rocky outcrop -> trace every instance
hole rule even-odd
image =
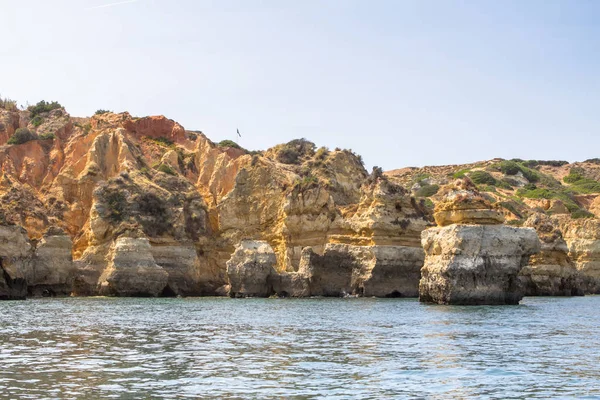
[[[272,249],[265,241],[242,241],[231,258],[227,263],[231,297],[264,297],[275,294],[281,297],[303,297],[314,296],[337,297],[352,296],[385,297],[416,297],[421,267],[423,263],[423,253],[421,249],[402,246],[361,246],[342,244],[326,244],[323,254],[318,254],[310,247],[305,247],[302,253],[299,270],[295,272],[275,272],[276,256]]]
[[[518,279],[519,272],[527,264],[531,255],[539,251],[540,245],[535,230],[531,228],[515,228],[500,224],[502,217],[487,200],[482,197],[474,186],[467,178],[456,182],[443,189],[446,193],[445,201],[436,207],[435,217],[440,226],[422,231],[422,242],[425,253],[425,262],[421,272],[419,291],[419,301],[443,304],[474,305],[518,304],[524,294]]]
[[[523,285],[526,296],[567,296],[584,295],[584,290],[580,276],[568,254],[569,249],[556,222],[547,216],[539,213],[533,215],[526,221],[525,226],[535,228],[541,243],[541,249],[540,253],[532,255],[528,265],[521,270],[519,277]]]
[[[149,297],[155,297],[160,295],[166,287],[168,282],[168,273],[156,263],[152,255],[150,243],[147,238],[139,237],[119,237],[115,242],[111,252],[109,266],[103,273],[99,280],[99,293],[103,295]]]
[[[267,242],[263,241],[243,240],[236,248],[231,258],[227,263],[227,274],[230,286],[229,293],[229,297],[269,297],[272,293],[272,288],[269,282],[269,278],[275,272],[274,268],[277,262],[275,254],[271,247]]]
[[[46,231],[43,237],[36,247],[32,260],[26,274],[29,295],[36,296],[66,296],[71,294],[73,285],[73,281],[75,274],[75,267],[72,260],[72,250],[73,244],[71,238],[60,228],[52,227]]]
[[[25,300],[27,293],[27,285],[25,273],[31,261],[31,247],[25,230],[18,226],[12,226],[0,225],[0,300]]]
[[[418,284],[420,276],[420,269],[423,263],[423,253],[421,249],[402,246],[360,246],[341,244],[328,244],[325,248],[324,252],[321,256],[308,248],[303,251],[301,265],[298,274],[308,280],[308,290],[312,296],[332,296],[337,297],[351,295],[373,297],[416,297],[418,293]]]
[[[582,286],[585,292],[589,294],[600,294],[600,221],[596,219],[586,219],[582,220],[568,221],[563,224],[564,228],[564,236],[569,248],[569,255],[578,271],[583,282]]]

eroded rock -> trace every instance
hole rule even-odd
[[[10,226],[0,225],[0,300],[25,300],[27,293],[27,283],[25,273],[31,261],[31,247],[27,237],[27,233],[22,227],[14,225]]]
[[[271,246],[266,241],[243,240],[238,245],[229,261],[227,261],[227,274],[230,286],[229,295],[232,297],[269,297],[272,293],[272,288],[269,282],[269,277],[275,272],[274,268],[277,262],[275,254]]]
[[[524,266],[528,264],[529,257],[539,251],[540,245],[536,232],[531,228],[517,228],[501,225],[502,217],[486,199],[482,197],[474,186],[467,178],[456,182],[443,189],[446,193],[445,201],[436,206],[435,218],[440,227],[432,228],[422,232],[422,243],[425,253],[425,262],[421,272],[419,291],[420,301],[442,304],[452,304],[475,305],[518,304],[524,294],[517,275]]]
[[[552,221],[547,215],[537,213],[533,215],[526,221],[525,226],[535,228],[541,243],[541,250],[539,254],[532,255],[528,265],[521,270],[519,277],[524,286],[525,296],[571,296],[584,294],[583,283],[575,266],[568,255],[568,247],[556,222]]]
[[[34,296],[52,296],[61,295],[63,296],[71,294],[75,272],[75,267],[72,260],[72,250],[73,244],[71,238],[60,228],[52,227],[46,231],[42,239],[38,244],[35,250],[31,264],[27,271],[28,292]]]
[[[108,267],[99,279],[100,285],[99,293],[103,295],[122,296],[153,297],[159,296],[168,284],[168,273],[155,262],[148,239],[144,237],[119,237],[115,242],[110,255],[111,259]]]

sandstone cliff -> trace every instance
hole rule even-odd
[[[436,206],[434,215],[439,226],[422,231],[422,243],[426,254],[419,287],[419,301],[443,304],[474,305],[518,304],[524,294],[517,275],[528,263],[530,256],[541,249],[535,229],[510,227],[502,224],[503,218],[496,207],[483,197],[467,177],[456,181],[443,188],[444,198]]]
[[[263,151],[248,151],[229,141],[214,143],[201,132],[188,130],[164,116],[135,117],[127,113],[100,112],[89,118],[74,118],[59,104],[41,102],[23,111],[13,107],[0,108],[0,227],[26,230],[27,255],[0,254],[8,260],[22,259],[17,269],[5,262],[4,293],[10,281],[15,294],[25,281],[30,295],[139,295],[158,296],[225,295],[235,280],[235,266],[228,274],[228,264],[237,246],[245,240],[264,241],[273,251],[275,261],[266,283],[270,292],[299,296],[314,295],[416,296],[424,256],[420,233],[433,223],[433,208],[444,196],[439,187],[463,175],[475,182],[483,200],[495,204],[492,212],[469,202],[464,209],[438,209],[436,219],[441,225],[474,219],[496,221],[503,217],[513,226],[523,225],[529,216],[540,212],[557,218],[574,264],[581,274],[586,292],[600,292],[595,264],[598,203],[600,164],[596,159],[580,163],[496,160],[460,166],[430,167],[383,172],[376,168],[368,175],[359,156],[349,150],[320,148],[301,138]],[[328,277],[336,275],[339,282],[327,286]]]

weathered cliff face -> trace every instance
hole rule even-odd
[[[532,216],[526,221],[525,226],[536,229],[541,245],[540,253],[532,255],[528,265],[521,270],[519,277],[524,286],[525,296],[564,296],[583,295],[584,291],[580,276],[568,254],[569,249],[555,221],[543,214],[538,213]]]
[[[272,289],[268,278],[275,273],[276,257],[274,252],[270,245],[264,241],[243,240],[236,248],[231,258],[227,263],[227,273],[229,281],[229,295],[232,297],[269,297],[272,293]]]
[[[99,279],[99,294],[104,295],[155,297],[161,294],[168,284],[168,273],[155,262],[148,239],[139,237],[122,237],[117,239],[112,247],[109,255],[110,259],[108,266],[103,272]]]
[[[416,297],[418,293],[418,284],[420,276],[420,270],[423,264],[423,253],[421,249],[402,246],[360,246],[341,244],[327,244],[322,256],[307,248],[303,253],[299,275],[308,279],[308,290],[312,296],[333,296],[337,297],[349,295],[384,297]]]
[[[0,300],[16,300],[25,299],[27,292],[27,286],[25,272],[29,266],[31,255],[31,247],[24,229],[18,226],[12,226],[0,225]]]
[[[419,291],[420,301],[444,304],[461,304],[465,305],[478,304],[518,304],[524,294],[517,276],[523,267],[528,264],[529,257],[539,251],[540,245],[535,230],[531,228],[514,228],[500,224],[501,217],[489,202],[484,199],[468,179],[458,181],[443,189],[446,193],[445,201],[436,206],[435,218],[440,227],[428,229],[422,232],[422,242],[425,253],[425,262],[421,272]]]
[[[590,217],[597,204],[595,179],[600,178],[600,165],[593,161],[571,164],[495,160],[463,166],[412,169],[408,172],[384,174],[376,168],[369,177],[358,156],[348,150],[329,151],[304,140],[295,140],[261,152],[249,152],[230,142],[218,146],[200,132],[185,130],[180,124],[162,116],[137,118],[125,113],[104,113],[88,118],[72,118],[62,107],[46,111],[0,110],[0,145],[0,183],[0,210],[5,217],[0,223],[13,223],[26,228],[29,238],[37,244],[29,260],[34,264],[23,272],[32,294],[66,294],[70,284],[74,294],[155,295],[157,290],[111,290],[107,278],[115,271],[114,252],[120,239],[133,237],[148,242],[153,262],[139,258],[149,266],[158,265],[167,275],[167,282],[158,295],[223,295],[228,284],[227,263],[238,244],[244,239],[263,240],[273,249],[276,261],[267,283],[273,293],[303,296],[319,294],[343,295],[410,296],[417,294],[418,268],[424,258],[420,233],[433,222],[431,199],[436,205],[435,219],[440,226],[459,224],[497,224],[505,217],[517,226],[535,212],[563,216],[573,227],[564,230],[572,259],[585,278],[586,291],[597,291],[594,267],[595,222],[573,222],[576,217]],[[448,194],[435,186],[449,181],[454,174],[471,176],[478,181],[478,198],[469,197],[469,187],[457,188]],[[33,139],[20,144],[5,144],[20,127],[30,129]],[[44,235],[48,228],[61,227],[73,242],[71,264],[68,258],[68,239],[60,235]],[[327,285],[319,276],[337,275],[344,283]],[[562,247],[547,249],[556,258]],[[314,252],[307,265],[303,253]],[[558,277],[547,275],[548,282],[557,282]],[[567,269],[555,273],[566,279]]]
[[[71,294],[75,272],[75,266],[72,260],[72,250],[73,244],[71,239],[65,232],[58,228],[50,228],[45,232],[43,237],[36,247],[32,259],[26,272],[26,277],[29,295],[38,296],[67,296]]]
[[[569,255],[578,271],[583,282],[582,287],[585,293],[596,294],[600,294],[600,221],[593,219],[585,219],[587,220],[567,221],[563,221],[564,237],[569,249]]]

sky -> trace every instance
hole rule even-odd
[[[72,116],[90,116],[98,109],[129,112],[135,116],[164,115],[181,123],[186,129],[203,131],[214,141],[236,138],[236,128],[243,134],[238,144],[252,150],[263,149],[297,138],[307,138],[319,146],[349,148],[362,155],[367,167],[377,165],[387,170],[409,166],[459,164],[498,157],[576,161],[600,156],[600,2],[593,0],[555,1],[365,0],[0,0],[0,28],[3,38],[0,53],[0,96],[31,104],[43,99],[60,101]]]

